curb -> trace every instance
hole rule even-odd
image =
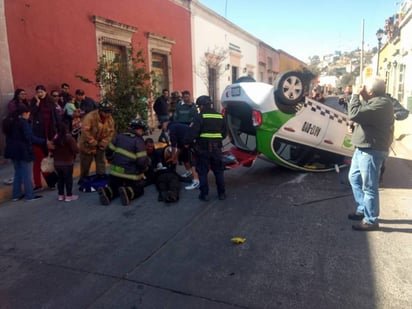
[[[13,186],[12,184],[10,185],[1,184],[0,189],[0,203],[3,203],[11,200],[12,196],[12,192]],[[74,179],[80,176],[80,166],[79,162],[75,162],[73,172],[73,177]],[[47,189],[47,184],[45,183],[44,179],[42,179],[43,187]],[[95,170],[95,169],[92,164],[90,171],[92,174]],[[54,191],[46,189],[41,192],[52,192]],[[12,175],[13,174],[9,175],[12,176]],[[75,180],[74,183],[75,185]]]

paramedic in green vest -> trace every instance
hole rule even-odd
[[[133,200],[144,194],[144,172],[147,168],[148,164],[148,159],[146,151],[146,146],[142,136],[147,131],[148,127],[145,120],[139,118],[132,120],[129,124],[129,131],[119,134],[113,138],[106,149],[106,157],[110,164],[109,180],[107,185],[98,189],[100,201],[102,205],[109,205],[114,198],[120,196],[122,205],[127,206]]]
[[[209,201],[208,173],[210,168],[214,174],[217,188],[217,192],[219,200],[223,200],[226,198],[224,178],[224,164],[222,160],[222,142],[226,135],[226,126],[223,116],[212,108],[212,102],[210,97],[204,95],[199,97],[196,101],[197,106],[199,107],[200,113],[195,119],[192,128],[192,137],[195,141],[196,163],[196,169],[199,175],[199,188],[200,192],[199,199],[203,201]]]

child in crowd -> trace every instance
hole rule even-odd
[[[78,195],[72,195],[73,181],[73,170],[74,162],[76,155],[79,151],[78,145],[75,140],[68,131],[68,126],[63,122],[58,125],[58,131],[53,141],[54,147],[53,153],[55,170],[59,178],[57,183],[58,193],[58,200],[63,201],[70,202],[78,199]],[[64,193],[64,189],[66,189],[66,196]]]
[[[64,113],[69,132],[71,132],[72,136],[77,140],[81,127],[81,113],[80,109],[76,106],[75,102],[75,98],[71,95],[70,94],[66,96],[67,102],[65,105],[64,109]]]

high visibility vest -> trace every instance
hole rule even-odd
[[[200,138],[202,139],[213,140],[221,140],[223,139],[223,135],[221,131],[221,124],[223,120],[223,116],[219,113],[203,113],[205,114],[201,114],[202,122],[202,130],[200,134]]]

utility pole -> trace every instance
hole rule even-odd
[[[225,3],[225,19],[227,19],[227,6],[228,0],[226,0]]]
[[[364,84],[363,83],[363,75],[364,57],[364,19],[362,19],[361,32],[361,47],[360,64],[360,85]]]

